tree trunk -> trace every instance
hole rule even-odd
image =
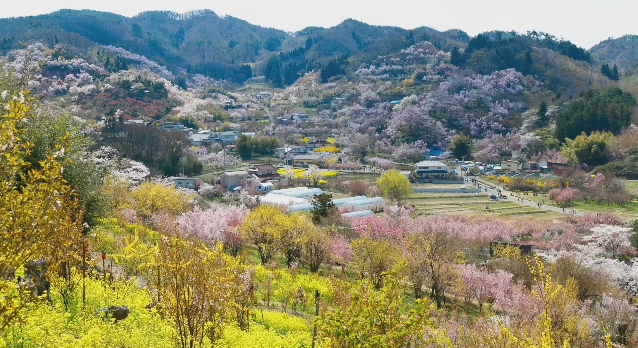
[[[422,283],[418,281],[413,281],[413,285],[415,297],[415,299],[421,299],[423,298]]]
[[[431,293],[432,297],[434,298],[436,303],[437,309],[441,309],[441,300],[439,291],[438,286],[438,284],[434,283],[433,282]]]

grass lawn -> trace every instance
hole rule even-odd
[[[435,189],[458,189],[462,186],[467,186],[468,188],[472,188],[470,184],[466,185],[461,183],[451,184],[426,183],[420,183],[416,184],[411,184],[412,189],[416,188]]]
[[[630,203],[624,206],[601,204],[597,204],[596,202],[592,202],[576,201],[570,209],[575,209],[581,211],[596,213],[605,212],[613,212],[619,215],[627,218],[638,219],[638,203]]]

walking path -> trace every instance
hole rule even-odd
[[[479,188],[485,192],[489,194],[493,194],[499,197],[499,188],[500,190],[500,194],[507,196],[509,202],[517,203],[521,205],[542,209],[548,211],[561,213],[579,216],[584,216],[585,213],[575,210],[562,208],[554,206],[546,205],[533,202],[523,197],[519,197],[514,193],[503,188],[495,187],[497,188],[492,189],[493,186],[478,179],[470,177],[465,177],[465,183]],[[476,183],[472,182],[474,179]]]

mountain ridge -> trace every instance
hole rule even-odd
[[[635,36],[628,35],[618,39],[606,40],[588,50],[579,47],[568,41],[560,40],[549,34],[532,32],[526,35],[514,32],[498,31],[486,32],[473,37],[459,29],[441,31],[425,26],[409,29],[393,26],[373,25],[351,18],[331,27],[307,27],[295,32],[287,32],[279,29],[263,27],[229,15],[221,16],[211,10],[196,10],[180,13],[169,11],[145,11],[131,17],[101,11],[64,9],[44,15],[0,19],[0,53],[6,54],[9,50],[19,48],[21,42],[40,41],[51,47],[60,44],[76,48],[79,55],[91,50],[100,50],[102,46],[115,46],[146,57],[174,72],[200,73],[218,79],[231,79],[241,82],[250,76],[238,72],[242,65],[249,64],[252,68],[252,75],[263,75],[269,61],[274,57],[280,56],[284,68],[289,65],[293,78],[313,69],[320,69],[335,59],[352,57],[354,63],[370,63],[379,57],[395,53],[416,43],[424,41],[432,42],[437,48],[448,52],[454,49],[469,50],[466,59],[480,72],[485,73],[494,69],[513,68],[523,71],[521,50],[530,50],[532,46],[545,47],[574,59],[587,61],[592,64],[617,63],[622,71],[638,70],[638,60],[620,44]],[[487,64],[482,55],[469,56],[478,44],[478,50],[489,54]],[[503,57],[503,51],[513,51]]]

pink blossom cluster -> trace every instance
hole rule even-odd
[[[381,169],[385,170],[392,169],[397,167],[395,163],[388,159],[377,157],[368,157],[364,160],[366,160],[366,162],[370,163]]]
[[[566,205],[570,205],[576,198],[579,192],[579,190],[569,187],[568,188],[558,189],[553,189],[549,191],[548,195],[549,199],[557,204],[565,206]]]
[[[241,223],[247,212],[246,207],[237,207],[233,206],[227,207],[215,207],[204,210],[198,207],[192,211],[182,214],[175,219],[179,230],[183,235],[190,237],[196,237],[206,242],[213,243],[217,241],[228,242],[239,242],[240,240],[237,228]]]
[[[410,214],[410,210],[396,206],[386,207],[383,214],[379,215],[371,215],[362,217],[352,218],[351,222],[354,232],[360,236],[364,236],[376,239],[387,239],[396,241],[400,241],[404,236],[411,221]]]
[[[469,264],[455,266],[460,283],[460,287],[457,288],[458,295],[468,303],[474,301],[480,305],[488,303],[493,305],[500,311],[510,316],[520,319],[529,319],[534,317],[540,311],[540,304],[537,298],[531,295],[522,283],[513,281],[513,275],[503,270],[498,270],[494,272],[479,269],[476,265]]]
[[[70,70],[79,70],[89,72],[94,74],[101,75],[107,74],[107,71],[101,67],[87,62],[83,59],[79,58],[74,58],[70,60],[65,60],[60,57],[56,60],[50,60],[45,64],[50,67],[55,67],[62,68]]]
[[[337,234],[332,238],[331,245],[331,257],[334,262],[342,264],[346,264],[351,260],[352,256],[352,250],[349,242],[346,237],[341,235]]]
[[[405,72],[403,67],[399,65],[387,65],[384,63],[379,66],[371,65],[367,67],[361,67],[354,73],[357,75],[363,77],[374,79],[385,79],[398,76],[404,74]]]
[[[222,151],[209,153],[206,148],[200,147],[202,148],[192,149],[190,150],[193,155],[200,161],[206,165],[215,168],[220,168],[228,166],[235,166],[241,164],[242,162],[241,158]]]
[[[126,59],[131,62],[139,65],[141,69],[148,70],[158,74],[163,77],[172,79],[173,75],[166,67],[162,66],[155,62],[150,60],[144,56],[130,52],[120,47],[117,47],[110,45],[101,47],[107,51],[115,54]]]
[[[416,163],[423,159],[426,150],[426,146],[419,146],[424,142],[420,141],[421,143],[403,144],[395,148],[392,154],[394,160],[400,163]]]
[[[568,163],[568,159],[563,156],[558,149],[549,149],[542,153],[539,153],[534,156],[531,157],[533,161],[541,162],[542,161],[550,162],[555,163]]]

